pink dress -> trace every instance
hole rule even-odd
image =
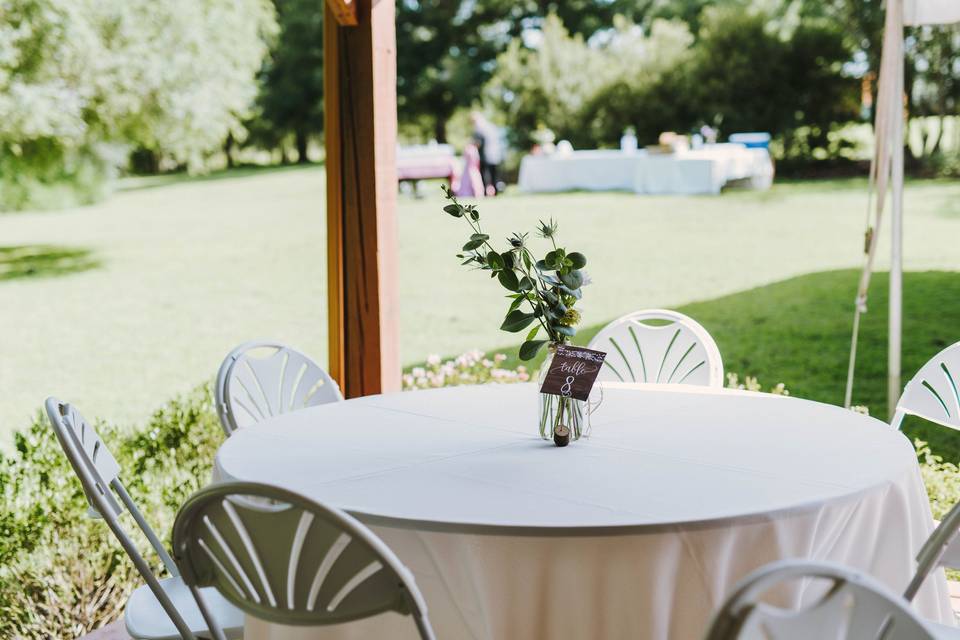
[[[477,146],[473,144],[467,144],[464,150],[464,166],[457,182],[454,186],[454,192],[457,197],[483,197],[485,194],[480,168],[480,155]]]

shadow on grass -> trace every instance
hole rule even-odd
[[[25,246],[0,246],[0,282],[19,279],[57,276],[89,270],[101,266],[100,261],[94,257],[89,249],[48,245],[27,245]]]
[[[843,403],[854,300],[859,270],[839,270],[808,274],[714,299],[685,305],[677,309],[702,323],[718,343],[727,372],[756,376],[766,389],[782,381],[794,396],[839,405]],[[903,384],[931,357],[946,346],[960,340],[960,272],[907,272],[904,277]],[[867,405],[875,417],[886,421],[886,397],[888,273],[875,274],[867,312],[862,319],[853,403]],[[904,429],[908,436],[928,441],[933,451],[951,461],[960,461],[960,432],[909,418]],[[581,328],[575,341],[585,345],[606,323]],[[503,366],[517,366],[517,348],[497,350],[509,355]],[[535,370],[540,361],[525,364]]]

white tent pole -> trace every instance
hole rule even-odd
[[[892,141],[891,261],[889,283],[889,325],[888,348],[888,416],[894,414],[901,392],[902,304],[902,245],[903,223],[904,155],[904,111],[903,107],[904,83],[904,67],[903,54],[898,59],[897,87]],[[902,29],[897,36],[902,39]]]

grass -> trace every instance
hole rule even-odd
[[[237,343],[255,337],[276,337],[326,359],[324,173],[315,167],[218,175],[214,180],[136,181],[101,205],[57,212],[30,212],[0,216],[0,233],[4,246],[50,246],[88,252],[101,266],[54,277],[0,280],[0,390],[0,447],[10,441],[1,434],[24,427],[49,393],[75,401],[87,414],[126,423],[144,420],[152,407],[212,377],[223,355]],[[585,322],[596,326],[635,308],[666,306],[690,312],[715,333],[730,370],[759,375],[766,384],[783,381],[797,394],[839,403],[856,273],[861,257],[865,188],[863,180],[787,182],[765,193],[731,192],[718,197],[638,197],[628,194],[521,195],[516,193],[480,203],[486,229],[496,241],[513,231],[531,230],[539,217],[554,216],[560,223],[560,238],[589,257],[593,281],[584,298]],[[428,187],[422,200],[399,198],[401,357],[406,365],[421,361],[430,353],[453,354],[472,348],[507,349],[517,337],[497,330],[508,301],[479,274],[460,268],[453,255],[467,234],[465,225],[441,213],[439,191]],[[923,289],[923,273],[908,275],[905,372],[932,353],[930,340],[955,340],[950,324],[958,318],[948,285],[960,265],[955,239],[960,221],[960,183],[930,181],[907,185],[905,261],[908,271],[940,271],[938,284]],[[864,348],[858,400],[880,409],[883,391],[869,380],[884,368],[881,334],[876,349]],[[882,332],[884,306],[879,289],[874,295],[865,330]],[[930,333],[927,342],[910,342],[917,331]],[[930,303],[918,307],[914,297],[922,294]]]

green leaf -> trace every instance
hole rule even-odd
[[[472,251],[478,248],[484,244],[484,240],[480,239],[472,239],[463,245],[462,250],[467,251]]]
[[[558,254],[557,250],[552,250],[546,254],[543,261],[546,267],[552,269],[556,268]]]
[[[519,308],[523,302],[524,302],[525,298],[521,296],[517,296],[512,302],[508,309],[508,313],[513,311]]]
[[[583,283],[583,278],[581,272],[575,270],[568,273],[560,275],[560,279],[567,288],[573,290],[579,289]]]
[[[516,274],[513,270],[505,269],[498,272],[498,278],[502,286],[511,291],[519,291],[519,282]]]
[[[527,335],[524,342],[529,342],[533,340],[539,332],[541,326],[539,323],[534,325],[534,326]]]
[[[485,241],[489,240],[490,236],[486,234],[480,233],[475,233],[470,236],[471,240],[478,240]]]
[[[570,327],[563,325],[551,325],[551,328],[558,333],[563,335],[573,337],[576,333],[576,328]]]
[[[518,290],[522,292],[533,290],[534,284],[529,277],[525,276],[520,279]]]
[[[587,262],[586,257],[582,253],[576,252],[571,252],[567,257],[571,263],[571,267],[575,270],[579,270],[586,266]]]
[[[545,271],[549,270],[544,260],[540,260],[536,261],[535,266],[538,271]]]
[[[549,340],[532,340],[524,342],[520,347],[519,352],[520,359],[525,361],[533,359],[539,351]]]
[[[486,257],[487,264],[494,270],[500,270],[505,268],[505,266],[502,257],[498,253],[494,251],[490,251]]]
[[[506,269],[513,269],[515,264],[514,256],[511,251],[507,251],[500,254],[503,261]]]
[[[449,214],[455,217],[462,217],[463,215],[462,206],[455,204],[446,205],[443,210]]]
[[[559,288],[562,293],[573,297],[579,300],[582,298],[582,293],[580,289],[570,289],[567,287],[561,285]]]
[[[528,313],[518,310],[513,310],[508,313],[500,328],[502,330],[515,333],[527,328],[534,319],[533,313]]]

